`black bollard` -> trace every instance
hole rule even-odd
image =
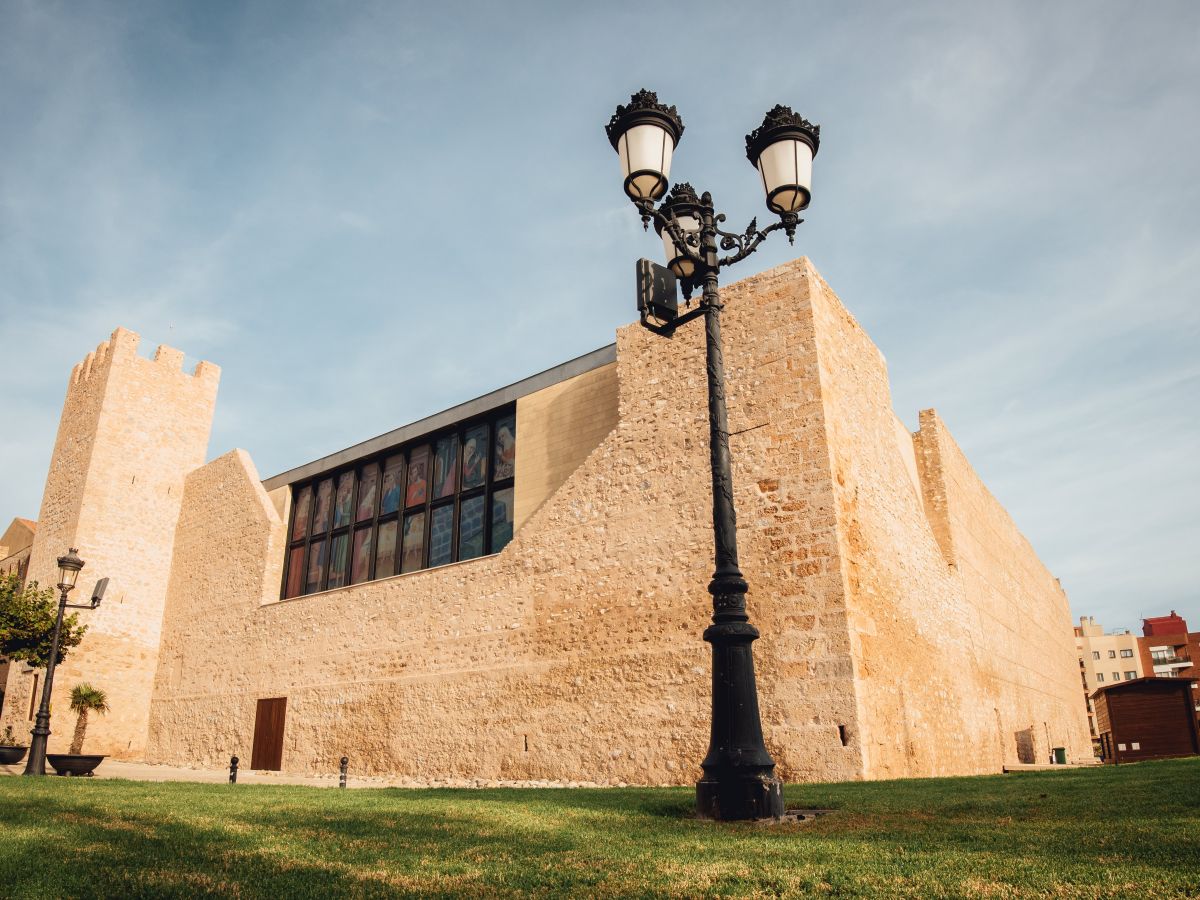
[[[229,771],[229,784],[235,784],[237,780],[237,776],[239,760],[238,756],[232,756],[230,760]]]
[[[343,756],[340,761],[339,789],[345,789],[347,785],[348,757]]]

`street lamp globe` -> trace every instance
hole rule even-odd
[[[765,117],[761,126],[746,136],[746,157],[760,172],[768,208],[778,215],[792,215],[806,208],[811,198],[812,164],[819,146],[820,128],[785,106],[776,105]]]
[[[620,159],[625,191],[632,200],[657,200],[667,192],[672,154],[684,131],[684,126],[674,106],[659,103],[656,93],[644,89],[632,95],[628,105],[619,105],[606,127],[609,140]]]
[[[687,254],[687,248],[680,246],[664,223],[672,219],[685,236],[698,236],[700,228],[700,202],[694,189],[687,183],[676,184],[660,206],[661,217],[655,218],[655,228],[663,242],[666,261],[672,272],[679,278],[688,278],[695,273],[695,263]],[[699,253],[699,243],[698,238],[690,248],[693,255]]]
[[[77,555],[77,548],[70,548],[68,554],[57,559],[59,570],[59,578],[58,587],[64,591],[71,591],[75,586],[80,571],[86,563]]]

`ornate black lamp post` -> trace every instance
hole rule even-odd
[[[716,213],[708,191],[699,196],[689,184],[677,184],[656,210],[655,203],[666,194],[672,155],[685,128],[674,106],[660,104],[656,94],[642,89],[616,111],[605,130],[621,159],[626,193],[636,205],[647,228],[651,220],[664,242],[668,264],[689,300],[697,285],[703,289],[698,308],[679,316],[674,308],[659,308],[642,322],[659,334],[670,335],[676,327],[702,314],[705,319],[713,515],[716,569],[709,587],[715,611],[703,638],[713,646],[711,744],[702,765],[705,774],[697,785],[697,810],[700,817],[724,820],[780,818],[783,813],[782,782],[774,775],[774,762],[763,743],[751,644],[760,634],[747,617],[745,599],[748,585],[739,568],[731,474],[720,323],[719,271],[751,255],[771,232],[783,229],[791,240],[811,197],[811,164],[819,146],[819,128],[784,106],[776,106],[746,139],[747,157],[760,173],[768,207],[781,220],[759,231],[755,220],[741,233],[726,232],[719,227],[726,217]]]
[[[67,555],[58,558],[60,597],[50,656],[47,665],[40,704],[36,717],[28,759],[24,775],[44,776],[48,738],[50,734],[50,704],[54,675],[57,663],[61,629],[66,608],[95,609],[99,605],[107,579],[101,581],[88,604],[67,604],[68,593],[75,587],[79,573],[86,563],[77,556],[77,549],[71,547]]]

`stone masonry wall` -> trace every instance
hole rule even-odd
[[[613,428],[617,420],[617,368],[614,362],[517,399],[517,429],[519,448],[515,474],[514,529],[519,530],[532,513],[554,492]]]
[[[532,510],[507,548],[495,556],[279,602],[285,504],[266,495],[247,455],[237,450],[188,475],[180,518],[151,714],[148,756],[154,761],[220,766],[233,754],[249,760],[257,698],[288,697],[283,769],[332,772],[344,753],[355,770],[413,776],[692,783],[708,740],[709,648],[700,638],[712,610],[705,588],[712,570],[703,330],[698,322],[665,340],[633,324],[617,332],[617,422],[545,501]],[[938,462],[942,448],[900,444],[881,356],[806,260],[795,261],[723,289],[725,345],[738,532],[751,618],[764,635],[755,645],[764,731],[783,778],[797,781],[998,770],[1002,756],[994,709],[999,701],[1009,723],[1052,712],[1061,674],[1059,662],[1042,667],[1036,654],[1057,651],[1043,642],[1010,658],[1030,671],[1025,681],[1001,687],[976,650],[991,641],[996,626],[947,559],[927,513],[935,469],[944,484],[943,512],[969,491],[970,477]],[[1016,591],[1023,614],[1050,621],[1040,564],[1024,560],[993,601]],[[518,426],[518,478],[527,470]],[[946,539],[965,541],[946,520]]]
[[[283,768],[331,771],[346,753],[357,771],[446,776],[691,783],[708,740],[709,647],[699,638],[710,616],[711,514],[707,449],[702,330],[696,326],[667,341],[632,325],[618,332],[619,422],[499,555],[293,600],[277,602],[282,520],[243,454],[226,455],[188,477],[151,720],[150,759],[222,766],[233,753],[248,759],[257,698],[288,697]],[[751,579],[750,610],[769,637],[759,643],[767,739],[786,778],[849,778],[860,772],[858,749],[839,740],[838,724],[854,728],[853,684],[844,660],[848,636],[839,621],[840,575],[829,559],[836,541],[828,476],[812,476],[805,449],[818,452],[823,440],[815,365],[792,266],[730,289],[727,331],[734,441],[744,566]]]
[[[71,602],[86,602],[97,579],[107,576],[111,581],[100,609],[79,612],[88,630],[83,642],[57,669],[52,704],[50,752],[66,752],[75,720],[69,709],[69,693],[82,680],[106,691],[111,712],[90,718],[85,751],[135,759],[144,755],[152,681],[157,664],[159,636],[185,475],[204,462],[219,376],[219,368],[201,361],[192,374],[182,372],[183,352],[162,345],[151,360],[137,356],[139,336],[120,328],[73,370],[45,489],[28,576],[46,586],[57,583],[57,557],[75,546],[86,563]]]
[[[945,562],[912,483],[907,457],[912,455],[912,440],[906,435],[908,449],[898,445],[885,361],[876,347],[820,277],[809,270],[820,363],[820,376],[832,451],[838,530],[853,650],[845,664],[854,666],[866,777],[898,777],[961,774],[998,769],[990,704],[983,710],[984,682],[967,654],[974,643],[987,637],[973,634],[961,584]]]
[[[932,409],[920,412],[920,431],[914,436],[923,464],[941,493],[938,502],[944,510],[944,526],[953,555],[953,568],[961,580],[968,604],[971,664],[982,675],[986,688],[984,706],[990,698],[1000,757],[1004,763],[1021,762],[1019,748],[1027,747],[1037,763],[1047,761],[1053,747],[1064,746],[1072,758],[1090,759],[1092,755],[1084,706],[1078,702],[1079,671],[1068,599],[1057,580],[1046,569],[1006,511],[982,483],[946,427]]]
[[[810,270],[822,388],[834,460],[840,544],[843,556],[867,777],[929,776],[994,771],[1018,759],[1017,746],[1031,727],[1036,759],[1046,761],[1051,746],[1064,746],[1076,757],[1090,756],[1076,697],[1077,675],[1069,611],[1061,590],[1006,513],[985,488],[932,410],[921,413],[921,432],[898,445],[885,360],[819,275]],[[921,493],[912,490],[915,467]]]

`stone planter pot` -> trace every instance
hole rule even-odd
[[[90,777],[94,769],[107,757],[104,755],[82,755],[60,754],[47,754],[47,760],[59,775],[86,776]]]
[[[27,752],[28,747],[22,746],[2,746],[0,749],[0,765],[12,765],[21,762]]]

